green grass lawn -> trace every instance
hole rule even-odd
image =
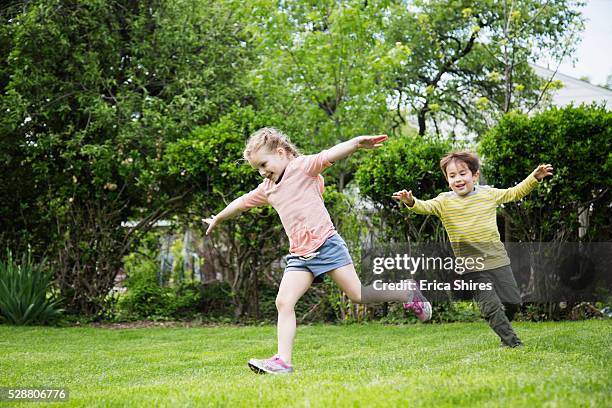
[[[516,330],[525,343],[525,347],[518,349],[503,348],[484,322],[463,324],[387,326],[377,324],[337,326],[321,325],[299,327],[294,356],[295,374],[287,376],[254,375],[245,364],[250,357],[267,357],[275,352],[275,328],[271,326],[255,327],[190,327],[118,329],[87,327],[57,328],[0,326],[0,387],[68,387],[70,395],[68,406],[362,406],[494,406],[523,407],[542,406],[612,406],[612,321],[592,320],[576,322],[515,323]],[[41,407],[42,403],[21,403],[17,406]]]

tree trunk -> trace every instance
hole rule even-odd
[[[424,136],[426,131],[426,120],[425,116],[426,112],[426,105],[423,109],[419,110],[418,115],[418,123],[419,129],[418,133],[420,136]]]

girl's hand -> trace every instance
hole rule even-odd
[[[206,223],[209,225],[206,231],[206,235],[210,235],[208,234],[215,228],[218,223],[216,216],[215,217],[214,215],[209,218],[202,218],[202,222]]]
[[[415,201],[411,191],[406,191],[405,189],[400,191],[393,193],[392,198],[396,199],[404,203],[410,207],[412,207],[415,203]]]
[[[388,136],[383,134],[384,135],[368,136],[360,136],[356,138],[357,146],[358,149],[372,149],[381,147],[383,142],[388,139]]]
[[[535,178],[539,181],[548,176],[552,176],[553,174],[553,168],[551,164],[542,164],[537,167],[534,173]]]

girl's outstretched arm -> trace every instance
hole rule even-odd
[[[267,198],[264,192],[264,181],[257,188],[235,199],[218,214],[208,218],[204,218],[201,220],[209,225],[205,234],[208,235],[218,224],[227,219],[232,218],[241,213],[251,208],[268,204]]]
[[[359,149],[374,149],[382,146],[382,143],[389,137],[386,135],[378,135],[374,136],[359,136],[342,143],[337,144],[328,150],[328,160],[333,163],[339,160],[341,160],[347,157]]]
[[[243,197],[239,197],[233,201],[227,206],[218,214],[212,216],[208,218],[202,218],[202,221],[208,224],[208,227],[206,231],[206,236],[219,224],[223,221],[227,219],[232,218],[236,216],[246,210],[243,205]]]

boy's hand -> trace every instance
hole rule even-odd
[[[398,192],[395,192],[392,196],[392,198],[396,199],[404,203],[410,207],[414,206],[415,202],[414,198],[411,191],[406,191],[405,189]]]
[[[383,134],[384,135],[368,136],[360,136],[356,138],[357,146],[358,149],[372,149],[381,147],[383,142],[388,139],[388,136]]]
[[[215,217],[214,215],[209,218],[202,218],[202,220],[203,222],[208,224],[209,225],[206,231],[206,235],[210,235],[209,234],[216,226],[218,222],[216,216]]]
[[[553,168],[551,164],[543,164],[538,166],[534,172],[534,177],[540,182],[544,178],[547,176],[552,176],[553,174]]]

